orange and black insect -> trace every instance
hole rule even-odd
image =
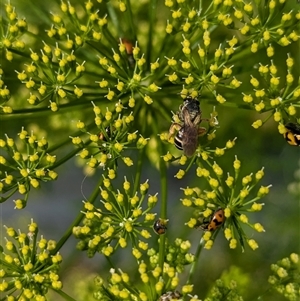
[[[168,220],[164,220],[160,218],[158,220],[157,219],[153,225],[153,230],[154,230],[156,234],[160,235],[165,234],[167,229],[166,225]]]
[[[198,226],[205,231],[213,231],[220,227],[224,222],[225,220],[225,216],[224,211],[222,208],[218,208],[213,214],[208,222],[203,222]]]
[[[284,134],[284,137],[289,144],[295,146],[300,146],[300,125],[299,125],[295,123],[288,123],[285,125],[286,131]]]

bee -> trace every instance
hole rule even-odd
[[[201,115],[200,104],[198,100],[191,97],[187,97],[184,102],[179,108],[178,117],[183,124],[176,123],[172,123],[172,124],[169,130],[169,137],[174,135],[175,131],[178,131],[174,139],[175,146],[179,149],[183,150],[184,154],[188,156],[192,156],[195,152],[198,145],[198,136],[206,132],[206,128],[199,128],[199,125],[202,120]]]
[[[153,225],[153,230],[154,230],[156,234],[160,235],[165,234],[167,229],[166,225],[168,220],[164,220],[160,218],[158,220],[157,219]]]
[[[179,106],[179,111],[178,116],[181,121],[184,121],[183,110],[184,109],[186,109],[188,112],[190,116],[191,121],[195,121],[194,120],[199,114],[201,117],[200,102],[195,98],[190,97],[192,96],[187,96],[184,100],[183,104]]]
[[[196,227],[200,227],[202,230],[207,231],[213,231],[220,227],[224,222],[225,220],[225,216],[224,211],[222,208],[218,208],[213,214],[210,219],[210,220],[206,222],[207,221],[202,222],[200,225],[196,225]]]
[[[300,125],[299,125],[295,123],[287,123],[285,126],[286,130],[288,130],[284,133],[284,137],[289,144],[292,145],[296,146],[300,146]]]
[[[159,298],[159,301],[166,301],[177,300],[181,300],[179,299],[183,296],[177,291],[169,291],[165,293]]]

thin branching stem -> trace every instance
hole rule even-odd
[[[54,249],[52,253],[55,254],[58,252],[68,239],[71,235],[74,227],[80,224],[85,215],[84,215],[81,210],[80,212],[72,223],[61,238],[57,244],[55,250]],[[97,198],[99,195],[99,187],[103,181],[103,177],[100,177],[99,181],[95,187],[95,188],[88,200],[88,202],[93,203],[94,203]]]

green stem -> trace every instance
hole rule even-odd
[[[73,230],[73,227],[77,226],[82,220],[85,216],[84,213],[80,212],[73,222],[62,237],[59,242],[58,242],[56,247],[52,253],[54,254],[58,252],[71,235]],[[93,204],[98,196],[99,196],[99,187],[101,184],[103,180],[103,177],[100,177],[100,179],[94,190],[91,195],[87,202],[89,202]]]
[[[146,60],[149,66],[150,66],[151,56],[151,51],[153,48],[151,44],[152,44],[153,39],[153,35],[154,25],[156,13],[156,8],[157,0],[152,0],[150,1],[149,18],[149,24],[148,39],[147,52],[146,56]]]
[[[44,115],[48,116],[50,111],[49,107],[47,106],[43,106],[45,107],[38,108],[34,108],[18,109],[14,110],[11,114],[7,115],[1,115],[2,120],[7,119],[11,119],[15,117],[20,117],[18,118],[23,119],[26,117],[23,115],[27,114],[44,113]],[[87,108],[86,101],[86,99],[85,99],[81,101],[72,101],[68,103],[59,105],[59,112],[61,113],[64,109],[70,111],[70,108],[76,107],[80,107]],[[43,114],[39,114],[40,117]],[[95,103],[98,101],[94,101]]]
[[[188,285],[188,284],[192,283],[192,279],[194,275],[197,265],[199,258],[205,242],[203,238],[201,236],[201,238],[198,245],[195,255],[195,261],[192,263],[187,282],[186,284]]]
[[[160,157],[159,167],[160,175],[161,196],[161,209],[160,216],[163,220],[167,218],[167,198],[168,194],[167,187],[167,171],[166,164],[162,157]],[[159,241],[159,266],[163,269],[164,262],[165,256],[165,239],[166,239],[165,235],[161,235]],[[158,143],[158,153],[162,154],[163,152],[162,143],[160,140]],[[158,129],[156,127],[157,123],[153,123],[155,124],[154,126],[157,133]]]
[[[139,151],[139,153],[137,163],[137,170],[136,170],[134,182],[133,195],[137,192],[140,184],[141,174],[142,169],[143,161],[145,150],[144,148]]]
[[[77,149],[75,149],[63,158],[55,163],[55,164],[51,166],[52,171],[53,170],[63,164],[67,161],[72,158],[78,153],[79,149],[75,148]]]
[[[77,301],[77,300],[73,298],[61,290],[57,290],[53,289],[53,291],[54,291],[60,295],[63,299],[70,301]]]
[[[164,158],[160,158],[160,173],[161,193],[161,213],[160,215],[162,219],[166,219],[167,215],[167,173],[166,164],[163,159]],[[161,235],[160,237],[159,244],[159,266],[163,269],[165,254],[165,235]],[[162,147],[159,147],[161,154]]]
[[[137,39],[136,31],[136,27],[133,22],[134,18],[132,14],[131,3],[130,5],[130,0],[126,0],[126,8],[127,6],[126,15],[128,24],[130,25],[131,31],[133,35],[134,40],[136,41]]]

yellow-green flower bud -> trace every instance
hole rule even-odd
[[[141,259],[139,258],[143,255],[142,254],[138,249],[134,248],[133,248],[132,252],[133,256],[137,259]],[[148,274],[143,274],[146,275]]]
[[[193,203],[192,202],[190,199],[185,198],[181,200],[183,205],[183,206],[187,207],[191,207]]]
[[[182,179],[184,176],[185,175],[185,171],[181,169],[180,169],[174,177],[178,179]]]
[[[208,250],[212,248],[213,244],[213,240],[209,240],[205,243],[204,248]]]
[[[126,248],[127,244],[127,242],[125,238],[123,237],[122,236],[119,240],[120,247],[122,248]]]
[[[254,225],[254,229],[258,232],[265,232],[264,228],[263,227],[260,223],[255,223]]]
[[[258,120],[254,122],[253,122],[252,126],[253,128],[257,129],[262,126],[262,120]]]
[[[299,262],[299,255],[295,253],[292,253],[290,256],[291,261],[296,264]]]
[[[251,52],[256,53],[258,50],[258,45],[259,47],[258,43],[253,42],[251,46]]]
[[[274,51],[275,51],[273,47],[273,46],[270,45],[266,50],[267,52],[267,56],[270,57],[274,56]]]
[[[233,238],[230,240],[230,241],[229,245],[230,249],[235,249],[237,245],[237,240]]]
[[[236,156],[236,158],[233,165],[234,169],[236,170],[240,169],[241,165],[241,163],[237,158]]]
[[[280,122],[282,120],[282,116],[281,112],[278,111],[274,113],[273,117],[276,122]]]
[[[185,224],[190,228],[194,228],[197,224],[197,220],[194,218],[190,218],[190,220]]]
[[[228,207],[224,209],[224,214],[226,218],[229,218],[231,216],[231,212],[230,207],[229,209]]]
[[[253,100],[253,98],[251,94],[248,95],[244,94],[243,99],[243,101],[247,103],[251,103]]]
[[[242,223],[248,223],[248,218],[245,214],[241,214],[239,218]]]
[[[225,238],[228,240],[230,240],[232,237],[232,232],[230,228],[226,228],[224,231]]]
[[[144,194],[148,191],[149,187],[148,180],[146,182],[140,185],[140,190],[142,194]]]
[[[212,232],[208,231],[205,231],[202,237],[204,241],[209,241],[212,235]]]
[[[250,246],[252,250],[256,250],[258,248],[258,244],[257,243],[254,239],[251,239],[247,241],[249,246]]]

